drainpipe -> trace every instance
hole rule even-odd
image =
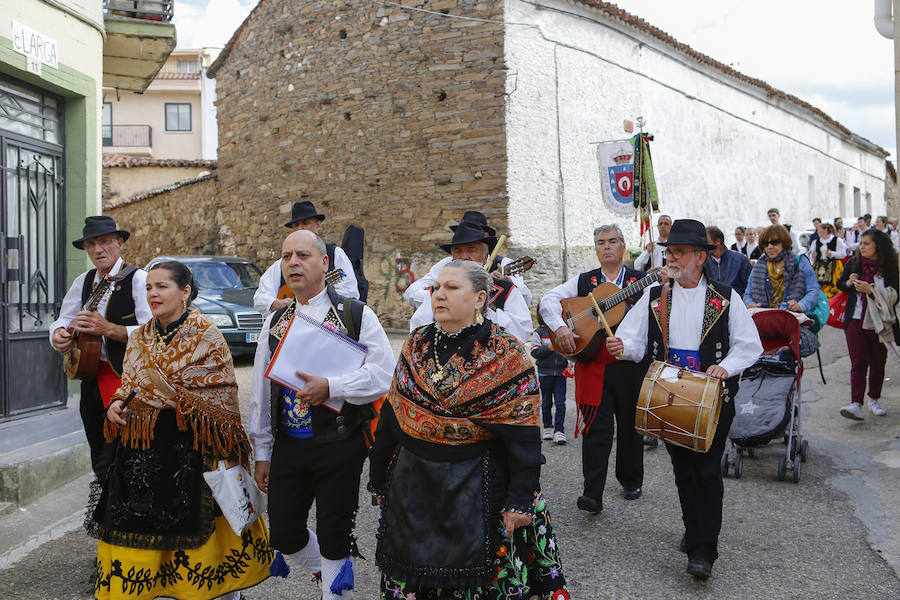
[[[900,14],[900,0],[874,0],[874,24],[877,31],[883,36],[894,41],[895,99],[895,133],[897,149],[894,153],[900,152],[900,104],[900,69],[900,46],[898,36],[894,34],[896,25],[893,15]],[[900,164],[895,154],[894,160],[895,164]]]
[[[884,37],[890,39],[894,39],[894,29],[892,15],[892,0],[874,0],[874,22],[876,30]]]

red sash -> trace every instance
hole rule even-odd
[[[121,386],[121,378],[115,374],[107,361],[100,361],[98,366],[97,383],[104,408],[108,408],[113,395]]]
[[[587,433],[597,415],[599,406],[602,400],[603,385],[606,365],[612,363],[617,360],[609,354],[604,343],[600,350],[590,362],[575,362],[575,397],[577,408],[577,418],[575,430],[575,437],[582,433]]]

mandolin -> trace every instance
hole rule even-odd
[[[551,342],[554,350],[566,357],[583,362],[589,361],[600,350],[605,339],[605,332],[593,303],[588,296],[579,296],[560,300],[562,310],[561,315],[566,324],[578,337],[575,341],[576,347],[572,353],[566,353],[559,349],[554,331],[550,331]],[[604,282],[594,288],[591,292],[610,326],[617,325],[624,317],[626,312],[624,301],[638,294],[646,288],[660,280],[658,267],[644,277],[620,290],[614,283]]]
[[[89,333],[76,331],[72,326],[66,329],[72,335],[72,349],[64,357],[64,368],[69,379],[91,380],[97,377],[101,353],[102,337]],[[113,291],[113,285],[122,278],[121,274],[114,276],[104,276],[93,290],[82,310],[87,311],[95,311],[104,298]]]
[[[346,276],[344,272],[341,268],[335,268],[325,274],[325,281],[326,285],[334,285]],[[278,295],[278,299],[293,298],[294,294],[290,289],[286,283],[280,288]]]
[[[501,266],[497,269],[501,275],[509,277],[530,270],[534,265],[536,260],[529,256],[525,256],[512,261],[505,266]]]

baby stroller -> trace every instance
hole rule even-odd
[[[782,435],[786,447],[785,454],[778,457],[777,478],[783,482],[790,472],[795,484],[800,481],[801,465],[808,457],[808,443],[801,434],[801,381],[803,366],[800,351],[800,324],[795,316],[784,310],[767,310],[755,313],[753,317],[765,352],[756,363],[742,374],[739,390],[734,400],[736,414],[729,433],[731,442],[721,460],[722,473],[726,478],[731,469],[736,479],[741,477],[744,453],[753,458],[755,449]]]

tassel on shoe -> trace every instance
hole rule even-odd
[[[345,561],[337,575],[330,585],[330,589],[333,594],[342,595],[342,592],[346,590],[354,590],[354,576],[351,558],[345,559]]]
[[[276,551],[275,557],[270,567],[270,576],[276,577],[287,578],[290,572],[290,568],[287,564],[281,552]]]

